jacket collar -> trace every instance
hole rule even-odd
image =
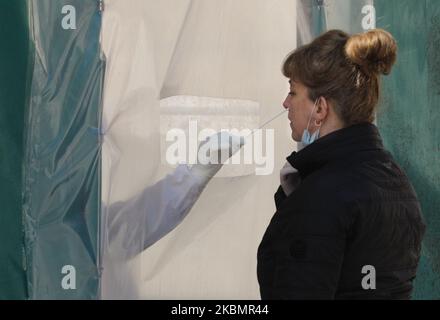
[[[290,164],[299,171],[302,178],[306,177],[307,175],[329,163],[343,161],[349,159],[366,151],[379,151],[384,149],[381,137],[377,128],[373,123],[362,123],[335,131],[317,140],[313,143],[300,151],[292,153],[287,159]]]

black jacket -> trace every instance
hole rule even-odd
[[[262,299],[410,299],[412,290],[412,282],[415,277],[420,255],[421,243],[425,230],[425,226],[417,196],[406,175],[384,148],[378,130],[373,124],[364,123],[333,132],[286,159],[299,171],[302,180],[300,186],[287,198],[281,187],[275,192],[276,211],[259,246],[257,271]],[[370,289],[374,283],[372,270],[369,266],[374,267],[376,289]]]

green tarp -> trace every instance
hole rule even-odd
[[[390,76],[383,81],[383,101],[380,107],[378,122],[386,146],[408,174],[417,192],[427,224],[427,231],[423,244],[422,257],[415,285],[414,299],[440,299],[440,126],[440,1],[436,0],[377,0],[375,4],[377,11],[377,27],[387,29],[395,36],[399,46],[398,62]]]
[[[21,210],[22,175],[23,143],[23,123],[25,106],[27,61],[28,57],[28,36],[26,4],[25,0],[0,0],[0,133],[0,202],[1,206],[0,213],[0,299],[26,299],[26,284],[23,257],[23,232]]]
[[[102,17],[96,0],[71,0],[67,1],[31,0],[30,5],[32,21],[31,26],[35,50],[30,101],[26,114],[26,120],[23,192],[23,212],[26,234],[25,244],[29,295],[31,299],[98,299],[99,285],[99,249],[98,240],[100,197],[100,111],[104,69],[99,40]],[[63,20],[68,15],[77,22],[63,25]],[[63,10],[68,5],[76,10]]]

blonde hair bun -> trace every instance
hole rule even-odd
[[[347,42],[345,48],[345,53],[351,62],[359,66],[367,73],[371,75],[378,75],[382,74],[387,75],[391,73],[391,70],[397,59],[397,43],[393,36],[388,32],[382,29],[374,29],[364,33],[356,34],[350,37]]]

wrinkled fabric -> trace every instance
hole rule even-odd
[[[106,299],[251,299],[258,298],[255,255],[260,238],[274,206],[269,195],[278,183],[278,173],[281,163],[269,167],[268,176],[256,176],[255,172],[262,164],[256,162],[274,150],[273,159],[280,159],[291,148],[284,118],[273,122],[264,129],[274,129],[274,144],[268,133],[269,142],[254,134],[252,154],[262,154],[249,164],[226,165],[208,185],[192,209],[180,223],[182,206],[172,198],[183,199],[188,195],[188,181],[180,184],[180,194],[176,188],[160,187],[156,193],[156,185],[176,168],[167,158],[167,153],[178,140],[166,141],[167,133],[175,129],[184,134],[186,149],[185,163],[191,162],[191,154],[197,155],[198,133],[205,129],[222,130],[259,128],[261,122],[281,112],[280,100],[287,90],[287,83],[280,71],[280,65],[288,52],[296,47],[296,2],[288,0],[205,1],[201,0],[129,0],[106,0],[101,35],[101,46],[107,60],[102,112],[102,173],[101,177],[103,270],[101,280],[101,298]],[[197,130],[192,130],[189,121],[197,121]],[[177,220],[161,219],[169,214]],[[165,228],[156,225],[159,220],[164,223]]]
[[[123,252],[122,257],[132,257],[139,253],[138,246],[133,244],[143,238],[143,245],[140,250],[148,248],[174,229],[186,216],[210,180],[192,174],[187,165],[179,165],[176,170],[152,186],[146,188],[135,197],[126,201],[117,202],[108,208],[102,208],[108,218],[106,225],[108,229],[106,233],[110,250],[118,254]]]
[[[23,220],[25,231],[25,258],[29,297],[33,299],[97,299],[99,290],[100,272],[99,224],[101,176],[101,142],[100,129],[103,85],[105,69],[105,61],[101,55],[99,40],[102,17],[95,0],[54,1],[50,0],[28,0],[33,63],[30,69],[30,82],[29,103],[26,107],[23,168]],[[66,30],[61,27],[62,9],[68,4],[74,7],[79,24],[77,29]],[[66,289],[63,282],[70,277],[75,286]]]

